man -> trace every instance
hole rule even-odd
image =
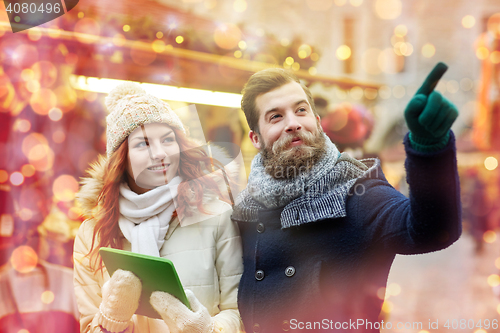
[[[293,74],[281,69],[269,69],[253,74],[243,90],[242,107],[250,127],[250,139],[259,152],[253,160],[247,188],[241,193],[232,217],[239,225],[243,237],[244,257],[244,271],[239,288],[239,309],[247,332],[315,331],[378,332],[382,322],[378,318],[382,304],[378,291],[385,287],[390,267],[396,254],[419,254],[443,249],[458,239],[461,233],[461,212],[454,136],[450,129],[458,114],[454,106],[433,89],[447,66],[439,63],[407,106],[405,116],[410,132],[405,138],[407,180],[410,187],[410,199],[403,196],[387,182],[377,159],[358,161],[339,151],[322,132],[310,93]]]

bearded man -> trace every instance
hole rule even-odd
[[[418,254],[444,249],[458,239],[461,233],[461,210],[454,135],[450,129],[458,114],[456,108],[433,89],[447,67],[440,62],[405,109],[405,116],[410,132],[403,140],[407,156],[405,163],[410,194],[408,199],[391,186],[385,178],[378,159],[357,160],[339,151],[322,131],[310,91],[291,73],[282,69],[269,69],[253,74],[243,89],[242,107],[251,130],[249,135],[253,144],[259,151],[252,163],[247,187],[239,196],[232,218],[240,227],[244,250],[244,271],[239,287],[238,304],[246,332],[316,331],[377,332],[384,326],[379,316],[389,271],[396,254]]]

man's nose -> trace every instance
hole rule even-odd
[[[300,130],[302,126],[295,115],[290,115],[292,116],[287,116],[286,122],[286,126],[285,131],[288,132],[294,132]]]

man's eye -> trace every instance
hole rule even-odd
[[[304,112],[308,110],[304,107],[302,107],[297,110],[300,112]]]
[[[273,120],[281,116],[278,114],[274,114],[276,115],[272,115],[270,118],[270,120]]]

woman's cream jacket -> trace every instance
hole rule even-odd
[[[215,321],[216,330],[227,332],[238,332],[241,328],[241,322],[237,306],[237,288],[243,270],[241,240],[237,226],[230,219],[232,211],[229,204],[213,198],[205,201],[205,206],[212,214],[208,215],[198,212],[192,216],[183,219],[181,224],[177,216],[171,223],[165,238],[166,240],[160,251],[160,256],[171,260],[175,266],[183,287],[192,290],[197,298],[208,310]],[[81,226],[75,239],[74,252],[74,281],[78,307],[81,315],[80,320],[81,332],[101,332],[96,317],[101,301],[101,287],[110,278],[105,268],[102,273],[91,268],[88,254],[91,247],[95,220],[88,218]],[[97,207],[97,198],[102,188],[102,176],[106,160],[102,159],[90,170],[91,178],[84,179],[78,198],[86,216],[91,216],[92,210]],[[154,319],[134,314],[132,320],[133,324],[126,332],[169,332],[166,325],[162,319]],[[123,237],[124,250],[131,250],[131,244]]]

